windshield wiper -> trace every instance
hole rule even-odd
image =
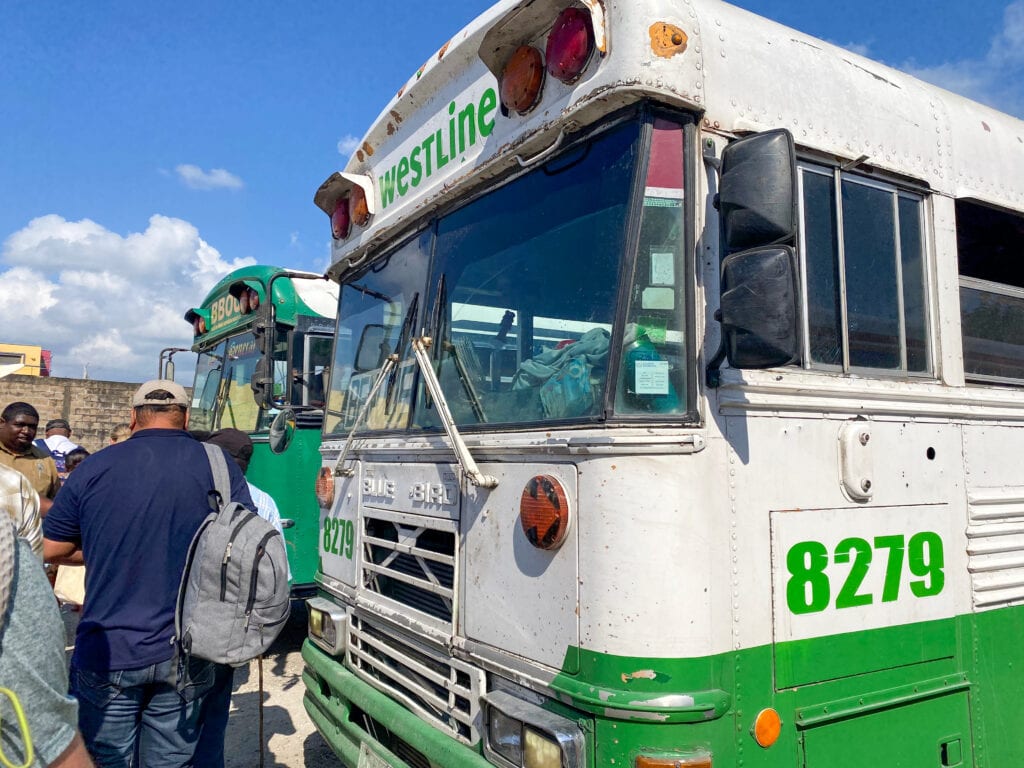
[[[366,399],[361,406],[354,423],[340,454],[334,465],[334,476],[354,476],[354,467],[346,467],[342,466],[350,450],[356,431],[365,419],[371,405],[384,381],[398,363],[398,357],[397,353],[391,353],[385,360],[377,377],[374,382]]]
[[[405,348],[412,331],[412,325],[416,318],[419,296],[419,291],[413,295],[406,313],[396,347],[397,351],[402,352]],[[385,413],[392,414],[395,405],[393,398],[399,376],[398,369],[394,368],[391,373],[388,383],[387,392],[385,398]]]
[[[425,383],[451,442],[453,450],[464,472],[475,486],[495,489],[499,483],[496,477],[482,473],[457,429],[441,387],[431,363],[429,350],[433,340],[429,337],[423,336],[412,340],[411,345]]]

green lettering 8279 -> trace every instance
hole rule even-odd
[[[893,602],[899,598],[905,562],[911,574],[910,589],[916,598],[929,597],[941,593],[945,584],[943,542],[937,533],[925,531],[914,534],[908,541],[904,535],[875,536],[873,543],[858,537],[845,538],[837,544],[831,555],[831,562],[851,566],[835,597],[835,608],[842,609],[870,605],[878,598],[880,602]],[[829,551],[820,541],[803,541],[791,547],[785,559],[790,576],[786,586],[787,605],[793,614],[805,614],[825,611],[832,602],[832,585],[826,570],[830,561]],[[886,551],[884,580],[880,596],[864,591],[863,585],[876,553]]]
[[[325,517],[322,526],[322,548],[324,553],[338,555],[350,559],[352,559],[354,538],[354,523],[349,520]]]

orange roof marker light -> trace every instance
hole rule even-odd
[[[503,107],[508,111],[523,115],[527,113],[538,103],[544,79],[544,68],[541,52],[532,46],[522,45],[516,49],[505,66],[500,79],[500,96]]]

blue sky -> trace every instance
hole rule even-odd
[[[49,0],[2,0],[0,13],[0,281],[6,301],[0,304],[0,341],[39,344],[54,351],[54,375],[97,378],[138,381],[154,375],[159,348],[190,344],[190,329],[180,317],[229,268],[254,261],[322,272],[329,255],[329,221],[310,201],[318,184],[345,163],[353,145],[401,85],[444,42],[491,3],[485,1],[338,3],[254,0],[244,4],[188,0],[160,4],[121,0],[58,4]],[[801,0],[739,0],[738,5],[1024,117],[1024,0],[867,0],[812,3]]]

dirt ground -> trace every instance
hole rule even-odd
[[[292,768],[298,766],[313,768],[336,768],[342,764],[315,729],[302,704],[303,695],[301,645],[306,635],[305,603],[293,603],[293,611],[288,625],[263,660],[264,690],[264,768]],[[254,768],[259,765],[260,746],[259,733],[259,679],[258,662],[253,661],[248,668],[237,669],[225,745],[226,768]]]
[[[263,695],[264,739],[263,765],[267,768],[338,768],[341,763],[314,728],[303,706],[302,663],[300,649],[306,634],[305,602],[293,602],[292,613],[287,626],[263,660],[264,691]],[[235,671],[233,694],[225,745],[226,768],[256,768],[260,765],[259,694],[259,674],[258,661]],[[78,614],[73,612],[64,612],[69,661]]]

